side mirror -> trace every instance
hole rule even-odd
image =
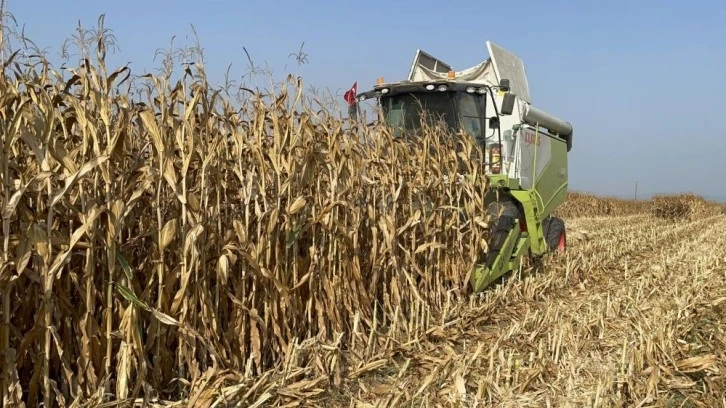
[[[514,94],[510,93],[505,93],[503,97],[502,105],[500,109],[500,113],[503,115],[511,115],[513,111],[516,97]]]
[[[500,126],[500,122],[498,117],[494,116],[489,118],[489,122],[488,125],[490,129],[498,129]]]

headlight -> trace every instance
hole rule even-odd
[[[426,85],[426,89],[430,91],[435,89],[435,85],[431,84],[427,84],[429,85]]]
[[[439,85],[438,90],[438,91],[442,91],[442,92],[447,90],[448,87],[445,85]]]

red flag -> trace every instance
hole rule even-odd
[[[350,105],[354,105],[356,101],[357,87],[357,81],[356,81],[351,88],[351,89],[345,92],[344,97],[345,101]]]

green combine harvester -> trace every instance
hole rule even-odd
[[[387,84],[380,77],[372,90],[355,95],[355,100],[349,101],[354,110],[361,101],[376,100],[381,120],[395,129],[414,131],[421,127],[421,114],[440,116],[452,131],[463,129],[474,136],[485,152],[485,174],[491,186],[487,199],[490,222],[490,239],[486,255],[479,260],[470,280],[473,292],[480,292],[508,272],[518,269],[525,254],[537,259],[548,252],[566,250],[566,230],[563,220],[551,215],[566,199],[568,184],[568,165],[567,156],[572,146],[573,129],[571,124],[532,106],[523,63],[519,57],[487,40],[489,59],[468,69],[456,72],[447,64],[420,50],[416,54],[407,80]]]

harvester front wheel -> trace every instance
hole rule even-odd
[[[543,230],[549,251],[552,252],[564,253],[567,247],[566,230],[565,224],[562,219],[555,217],[551,217],[543,223]]]
[[[487,211],[490,216],[490,232],[489,247],[487,252],[485,261],[488,268],[492,268],[497,258],[507,236],[514,225],[515,219],[522,219],[521,213],[515,204],[509,201],[502,201],[490,204]]]

